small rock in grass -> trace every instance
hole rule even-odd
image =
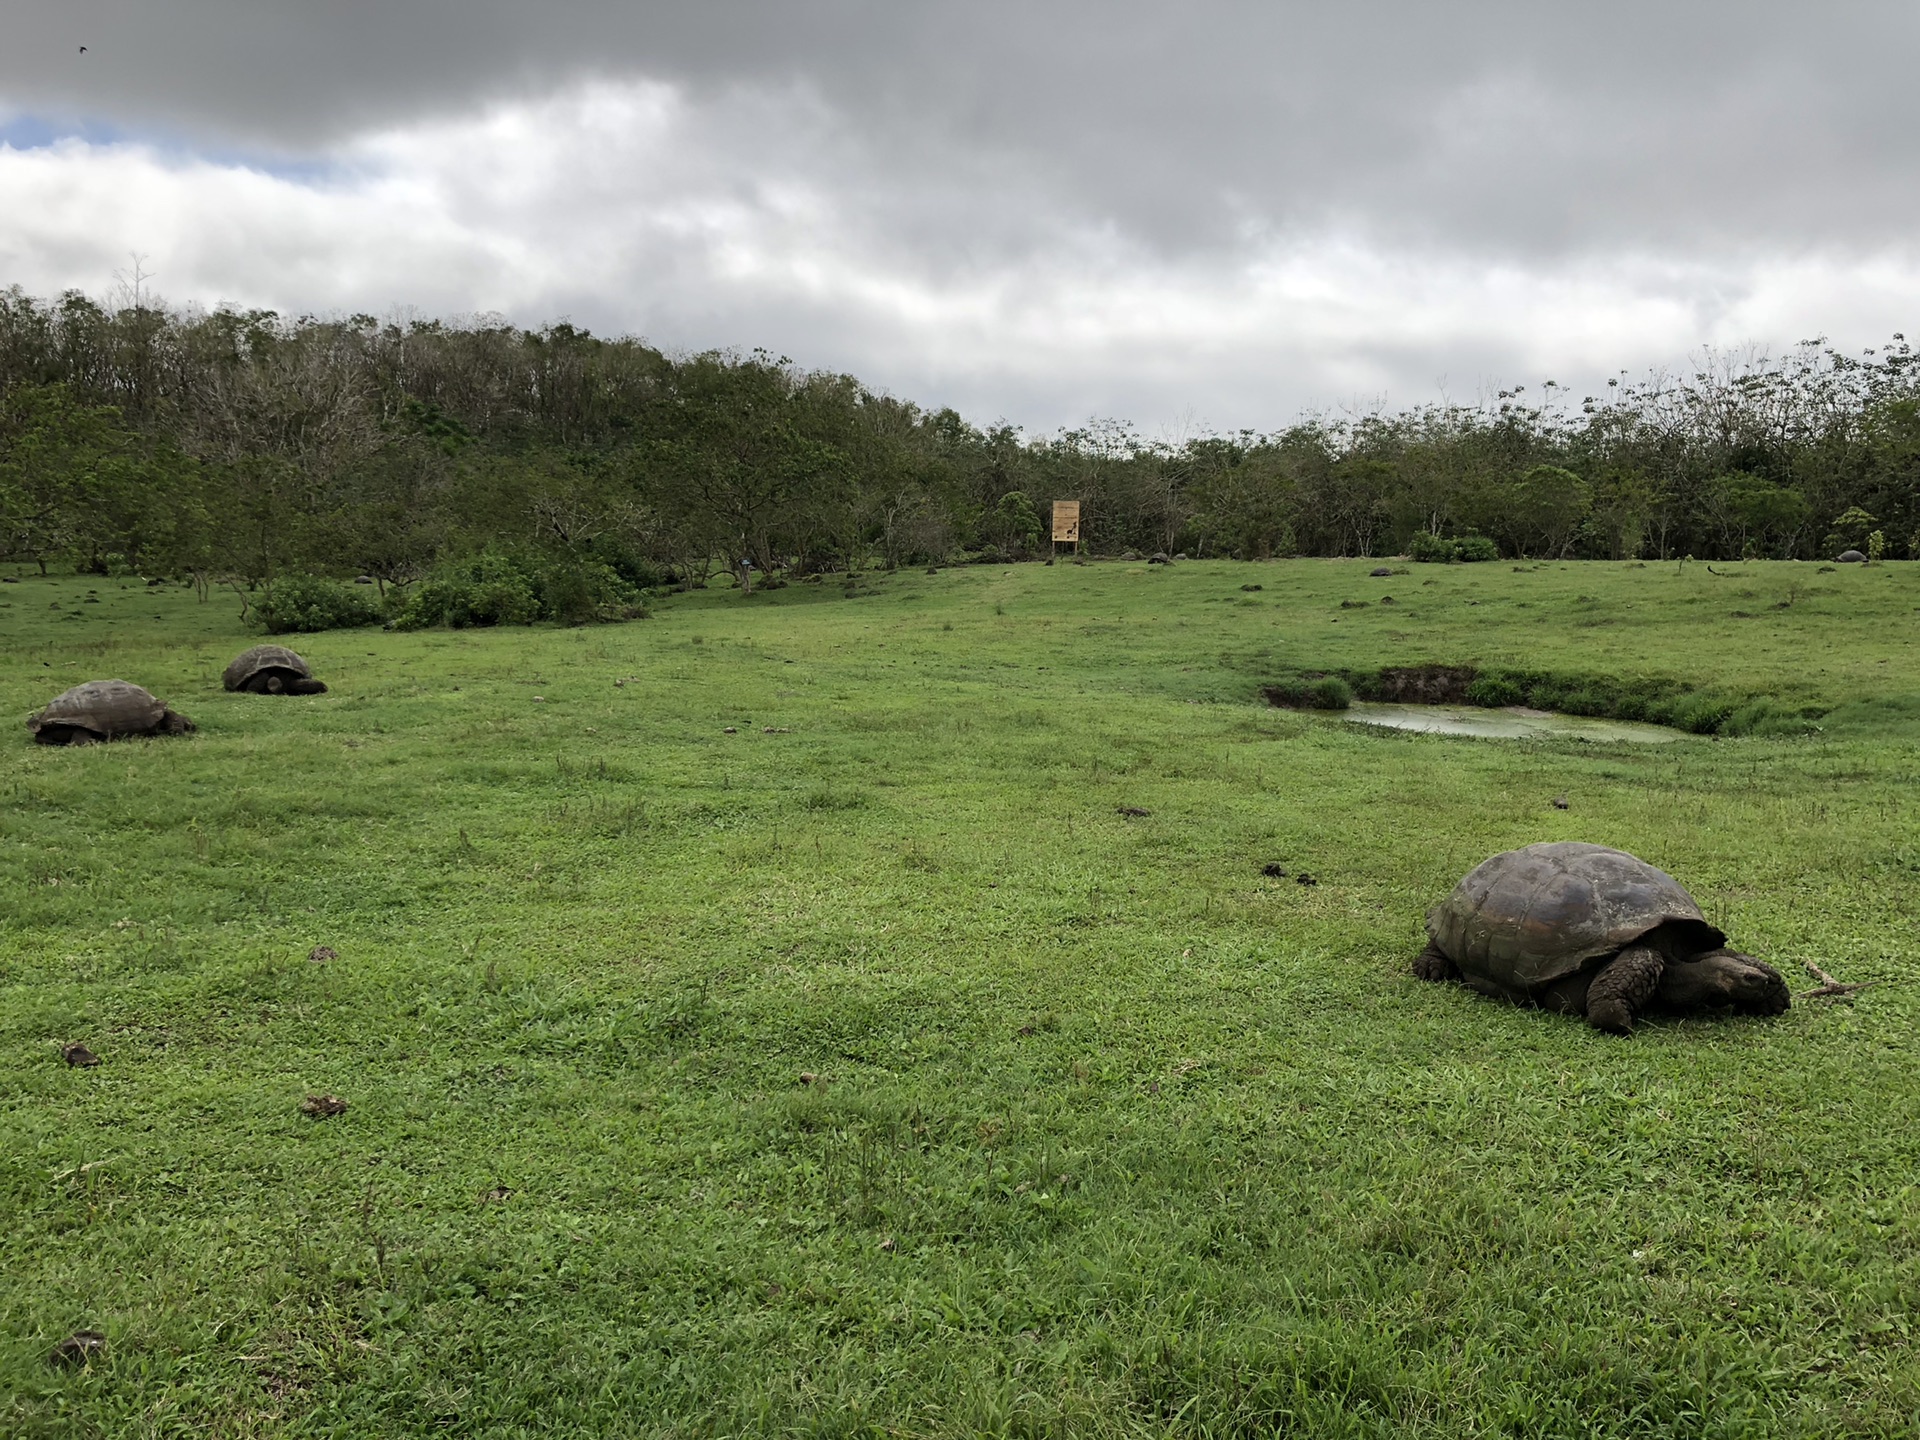
[[[1152,812],[1139,806],[1124,805],[1116,808],[1116,813],[1127,818],[1144,818],[1150,816]]]
[[[1551,802],[1553,808],[1560,810],[1567,810],[1571,807],[1567,796],[1562,795],[1554,798]]]
[[[1286,878],[1289,872],[1278,862],[1270,862],[1262,866],[1261,874],[1268,878]]]
[[[337,952],[333,947],[322,944],[312,946],[307,957],[310,963],[321,964],[337,959]]]
[[[485,1203],[502,1203],[514,1193],[510,1188],[503,1185],[497,1185],[487,1191],[483,1192],[480,1198]]]
[[[892,1252],[897,1248],[893,1238],[889,1237],[881,1242],[879,1248],[884,1252]]]
[[[98,1056],[82,1043],[75,1042],[62,1046],[60,1054],[70,1067],[94,1067],[102,1063]]]
[[[1390,576],[1394,573],[1390,567],[1383,566],[1374,568],[1370,572],[1370,577],[1383,577]]]
[[[58,1343],[49,1354],[48,1363],[55,1366],[87,1365],[95,1358],[105,1355],[106,1337],[101,1331],[80,1328]]]
[[[798,1082],[801,1086],[806,1087],[814,1085],[819,1077],[812,1072],[801,1072],[798,1078]]]
[[[738,733],[737,727],[731,726],[723,727],[723,734],[729,734],[729,735]]]
[[[1297,884],[1304,886],[1312,886],[1317,884],[1317,879],[1309,873],[1302,872],[1295,877]]]
[[[1383,605],[1393,605],[1397,603],[1391,595],[1382,597],[1380,603]]]
[[[337,1116],[345,1112],[348,1107],[347,1102],[336,1096],[327,1095],[310,1094],[301,1102],[300,1109],[304,1114],[317,1119]]]
[[[1246,584],[1240,587],[1243,592],[1251,593],[1263,591],[1263,585],[1255,583],[1253,584]]]

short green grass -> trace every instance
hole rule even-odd
[[[230,600],[71,575],[0,585],[0,712],[17,717],[82,677],[140,681],[199,722],[193,737],[68,750],[0,743],[0,1432],[8,1436],[485,1435],[1899,1436],[1920,1427],[1920,1077],[1916,1077],[1920,566],[1434,566],[1375,580],[1366,561],[984,568],[886,577],[855,599],[831,584],[673,598],[651,620],[598,630],[323,634],[296,641],[335,690],[312,701],[221,694],[219,668],[246,642]],[[1731,935],[1803,983],[1803,960],[1875,986],[1850,1005],[1805,1001],[1779,1020],[1650,1024],[1626,1042],[1409,977],[1425,908],[1485,854],[1540,839],[1619,843],[1676,872]],[[1401,736],[1254,702],[1270,670],[1426,662],[1687,677],[1831,708],[1818,735],[1630,747]],[[46,1352],[76,1326],[105,1331],[105,1359],[62,1371]],[[351,1108],[316,1121],[299,1104],[323,1091]],[[102,1055],[98,1070],[61,1064],[69,1039]]]

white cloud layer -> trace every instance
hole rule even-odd
[[[1862,347],[1912,323],[1920,296],[1920,254],[1899,230],[1834,239],[1796,234],[1677,244],[1648,226],[1600,244],[1515,246],[1383,221],[1382,207],[1345,198],[1289,219],[1256,194],[1206,235],[1176,244],[1133,219],[1141,196],[1102,202],[1093,186],[1062,187],[1051,154],[996,142],[946,143],[931,132],[914,145],[833,103],[806,80],[698,87],[662,80],[598,77],[444,113],[403,117],[311,149],[302,164],[275,166],[134,139],[0,146],[0,280],[46,295],[71,286],[99,294],[137,252],[169,301],[313,312],[501,313],[522,324],[565,317],[599,331],[642,334],[671,350],[763,346],[918,400],[1043,429],[1110,414],[1142,426],[1272,427],[1308,408],[1474,396],[1491,384],[1553,377],[1579,391],[1617,370],[1676,363],[1703,344],[1786,344],[1817,333]],[[1548,103],[1518,85],[1457,94],[1458,124],[1433,144],[1463,166],[1484,152],[1484,131],[1509,128]]]

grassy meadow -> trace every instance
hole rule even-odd
[[[70,575],[0,589],[0,1254],[0,1433],[10,1437],[211,1435],[1908,1436],[1920,1428],[1920,987],[1920,648],[1920,564],[1422,566],[1372,579],[1369,561],[988,567],[672,597],[620,627],[294,636],[332,693],[308,700],[222,694],[219,670],[246,643],[231,597]],[[1848,1003],[1800,1001],[1781,1019],[1648,1023],[1629,1041],[1410,978],[1425,908],[1492,851],[1571,837],[1625,846],[1678,875],[1718,924],[1805,989],[1804,960],[1873,986]],[[1818,712],[1816,733],[1636,746],[1399,735],[1258,702],[1272,672],[1432,662],[1687,680]],[[143,683],[199,724],[192,737],[70,749],[32,746],[19,721],[62,688],[110,675]],[[76,1326],[106,1333],[102,1359],[59,1369],[46,1356]],[[310,1093],[344,1098],[344,1115],[303,1115]],[[98,1069],[62,1064],[65,1041],[91,1045]]]

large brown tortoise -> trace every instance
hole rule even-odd
[[[1595,1028],[1628,1035],[1637,1016],[1648,1011],[1679,1013],[1726,1007],[1748,1014],[1773,1015],[1789,1008],[1787,984],[1774,969],[1753,957],[1725,948],[1726,935],[1707,921],[1692,898],[1670,875],[1625,852],[1582,842],[1551,842],[1497,854],[1473,869],[1427,917],[1429,943],[1413,963],[1414,973],[1425,980],[1458,982],[1486,995],[1584,1017]]]
[[[229,691],[245,691],[258,694],[312,695],[326,693],[328,686],[314,678],[308,663],[292,649],[275,644],[261,644],[245,650],[231,661],[223,673],[223,687]]]
[[[131,736],[176,735],[194,730],[192,721],[172,710],[145,689],[124,680],[113,679],[86,682],[64,692],[27,720],[27,727],[37,742],[45,744],[87,744]]]

